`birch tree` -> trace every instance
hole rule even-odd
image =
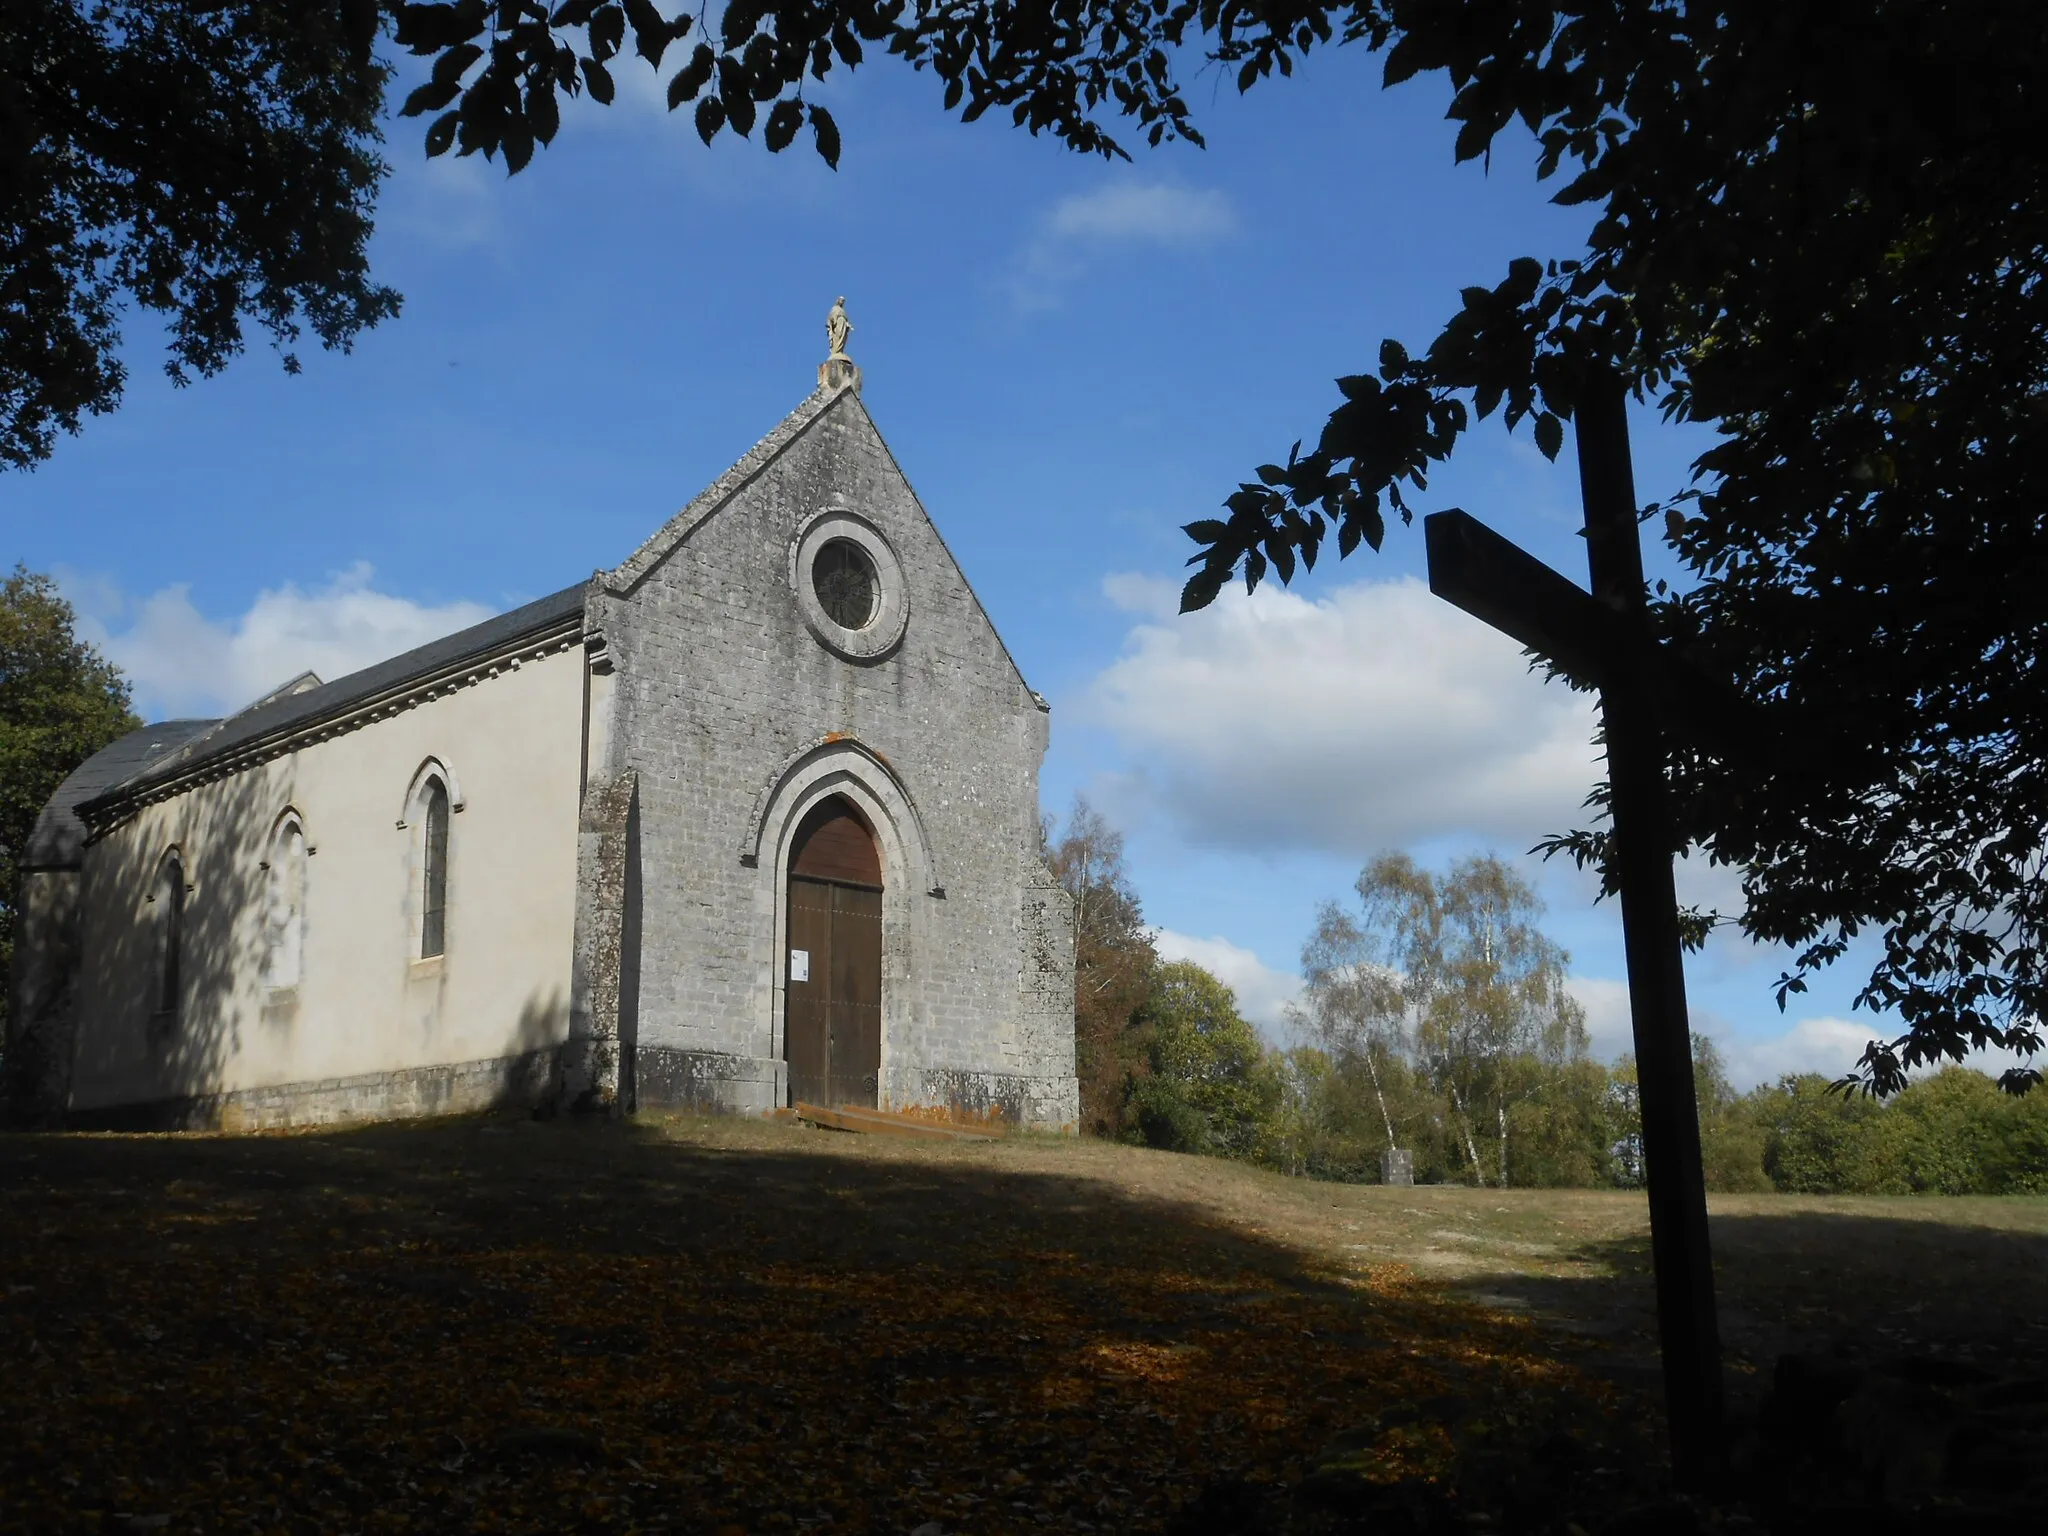
[[[1356,914],[1331,900],[1318,909],[1316,927],[1302,950],[1303,1000],[1289,1007],[1288,1016],[1341,1069],[1364,1068],[1391,1153],[1400,1143],[1388,1096],[1389,1070],[1410,1053],[1414,1023],[1434,983],[1434,957],[1439,950],[1442,917],[1434,882],[1404,854],[1386,854],[1371,861],[1355,884],[1359,905]]]
[[[1452,1133],[1477,1184],[1507,1183],[1511,1176],[1511,1110],[1555,1076],[1550,1070],[1583,1059],[1587,1046],[1582,1009],[1565,986],[1568,956],[1537,927],[1543,907],[1527,880],[1491,853],[1459,860],[1437,876],[1405,854],[1389,852],[1369,861],[1355,883],[1355,911],[1328,902],[1303,953],[1305,997],[1296,1014],[1335,1061],[1361,1064],[1370,1076],[1390,1149],[1398,1139],[1384,1084],[1388,1064],[1408,1057],[1444,1100]]]

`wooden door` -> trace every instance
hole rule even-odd
[[[785,1016],[785,1046],[791,1103],[825,1103],[826,1083],[830,1073],[828,988],[824,985],[831,938],[831,886],[793,876],[790,880],[787,927],[789,956]]]
[[[881,870],[872,832],[849,803],[835,797],[814,809],[799,828],[792,856],[788,895],[785,1048],[792,1102],[873,1107],[877,1104],[881,1036]]]

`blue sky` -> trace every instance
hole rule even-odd
[[[517,179],[478,159],[425,161],[415,122],[391,125],[374,269],[405,294],[404,312],[344,356],[308,351],[295,379],[261,343],[222,377],[175,391],[160,375],[160,336],[131,323],[129,398],[32,475],[0,478],[0,557],[57,573],[152,715],[232,709],[306,665],[331,676],[614,564],[786,413],[813,386],[828,304],[845,293],[869,406],[1027,674],[1055,706],[1044,801],[1057,812],[1084,790],[1127,832],[1132,876],[1168,951],[1211,962],[1273,1028],[1317,902],[1343,893],[1370,852],[1398,845],[1432,861],[1484,846],[1514,855],[1569,822],[1593,774],[1585,703],[1529,675],[1515,647],[1426,596],[1419,529],[1297,582],[1183,621],[1171,613],[1188,545],[1178,525],[1211,514],[1238,479],[1320,428],[1338,374],[1369,368],[1383,335],[1424,346],[1469,283],[1496,283],[1513,255],[1572,255],[1587,215],[1547,205],[1525,142],[1454,168],[1440,80],[1380,92],[1375,61],[1340,49],[1242,99],[1212,72],[1190,87],[1211,147],[1140,152],[1131,166],[1086,159],[991,120],[965,127],[940,113],[936,83],[884,62],[827,90],[847,143],[841,170],[725,137],[707,151],[636,63],[613,110],[575,109],[560,140]],[[1771,994],[1784,957],[1718,939],[1690,970],[1696,1020],[1722,1039],[1741,1078],[1846,1065],[1870,1031],[1847,1017],[1859,970],[1847,966],[1781,1016]],[[1575,578],[1584,574],[1570,450],[1555,467],[1495,422],[1480,427],[1423,501],[1471,510]],[[1619,917],[1574,873],[1525,861],[1569,950],[1603,1050],[1626,1043]],[[1679,490],[1699,442],[1641,416],[1635,452],[1644,499]],[[1725,873],[1685,869],[1681,888],[1710,896],[1733,887]]]

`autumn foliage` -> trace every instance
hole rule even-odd
[[[1159,961],[1139,898],[1124,867],[1124,836],[1083,798],[1077,795],[1064,829],[1047,819],[1044,830],[1046,860],[1071,900],[1076,967],[1076,1061],[1083,1129],[1091,1134],[1114,1137],[1122,1128],[1129,1081],[1145,1070],[1144,1055],[1134,1027],[1152,988]]]
[[[1544,1356],[1528,1326],[1440,1296],[1395,1264],[1318,1265],[1302,1253],[1106,1180],[1071,1147],[914,1146],[737,1120],[629,1127],[486,1120],[322,1135],[248,1138],[13,1138],[0,1142],[0,1344],[11,1400],[0,1451],[0,1528],[11,1531],[838,1532],[1163,1530],[1203,1503],[1276,1497],[1341,1432],[1371,1429],[1344,1454],[1367,1470],[1349,1478],[1424,1493],[1472,1456],[1565,1423],[1596,1423],[1612,1393]]]

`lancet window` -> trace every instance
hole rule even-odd
[[[174,1018],[179,1011],[182,995],[182,977],[185,919],[186,879],[181,855],[174,849],[162,859],[151,898],[154,911],[153,1013],[160,1019]]]
[[[428,959],[445,953],[446,937],[450,800],[446,786],[439,778],[430,778],[424,786],[420,902],[420,958]]]
[[[296,814],[287,814],[279,823],[273,835],[267,871],[266,956],[266,981],[272,988],[291,988],[299,985],[303,967],[306,886],[307,878],[307,844],[303,828]]]

